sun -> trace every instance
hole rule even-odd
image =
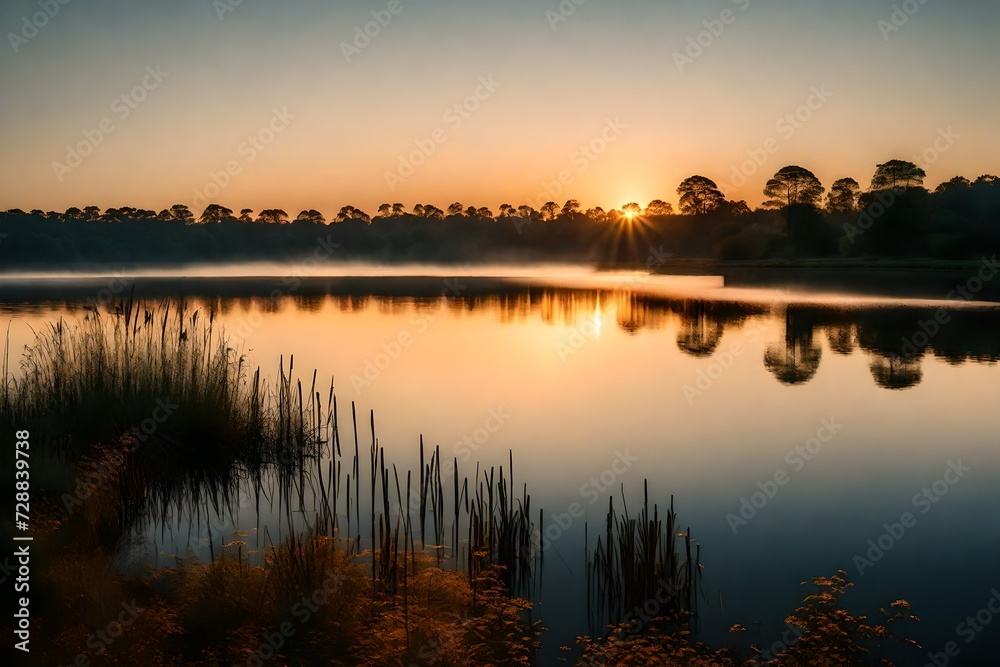
[[[638,204],[633,201],[628,202],[620,207],[621,218],[620,219],[629,226],[640,221],[640,215],[642,210],[639,204]]]

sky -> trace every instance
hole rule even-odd
[[[765,180],[786,164],[811,168],[827,188],[837,178],[852,176],[867,188],[877,163],[896,158],[913,160],[926,169],[928,187],[955,176],[999,172],[1000,4],[958,0],[710,0],[387,0],[322,2],[318,0],[121,0],[5,0],[0,11],[0,89],[0,209],[133,206],[158,210],[183,202],[197,212],[213,201],[232,208],[317,209],[328,218],[349,203],[373,214],[380,203],[489,206],[578,199],[585,208],[663,199],[676,204],[679,181],[696,173],[714,179],[729,198],[760,204]]]

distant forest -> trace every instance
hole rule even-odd
[[[607,211],[599,207],[583,210],[576,199],[540,206],[502,204],[498,211],[455,203],[444,209],[428,204],[385,203],[372,215],[353,206],[345,206],[329,220],[316,210],[303,210],[293,218],[281,209],[235,210],[211,203],[198,216],[182,203],[159,212],[134,208],[70,208],[64,212],[12,209],[0,214],[0,269],[76,267],[91,265],[134,266],[202,262],[279,261],[296,260],[470,263],[544,261],[574,261],[642,265],[652,250],[678,258],[732,261],[827,258],[895,258],[943,260],[977,259],[1000,249],[1000,177],[953,178],[930,190],[924,187],[925,172],[911,161],[891,160],[878,166],[866,191],[852,178],[839,179],[827,190],[810,170],[797,166],[784,167],[765,183],[765,203],[754,211],[743,201],[729,200],[713,180],[700,175],[687,178],[677,188],[678,208],[658,198],[644,207],[634,202]]]

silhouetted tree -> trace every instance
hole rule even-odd
[[[239,218],[238,219],[242,222],[251,222],[253,218],[252,219],[253,210],[249,208],[243,208],[240,212]]]
[[[283,224],[288,222],[288,215],[283,209],[266,209],[261,211],[258,217],[258,222],[273,224]]]
[[[561,210],[560,215],[562,218],[572,219],[580,212],[581,206],[579,201],[575,199],[570,199],[565,202]]]
[[[118,222],[121,218],[118,208],[112,207],[108,207],[100,217],[100,220],[108,222]],[[31,215],[38,215],[42,212],[35,209],[30,212]]]
[[[767,182],[763,191],[768,200],[764,202],[764,206],[770,208],[783,208],[797,204],[817,205],[824,189],[817,177],[810,170],[794,165],[790,165],[782,168]]]
[[[877,165],[876,171],[872,178],[871,189],[876,191],[893,190],[917,187],[921,187],[926,176],[926,172],[912,162],[896,159]]]
[[[621,210],[625,213],[633,216],[639,214],[642,210],[641,206],[635,202],[630,202],[623,205]]]
[[[858,212],[858,205],[861,192],[858,182],[852,178],[842,178],[835,181],[831,187],[827,197],[827,212],[834,213],[852,214]]]
[[[972,184],[968,179],[962,176],[956,176],[949,180],[941,183],[934,190],[935,194],[942,194],[951,190],[969,188]]]
[[[392,216],[402,216],[405,212],[405,206],[401,203],[394,203],[392,206]]]
[[[388,203],[384,203],[379,206],[377,210],[379,215],[383,217],[388,217],[392,215],[392,206]]]
[[[198,221],[203,224],[217,223],[223,220],[231,218],[233,213],[232,209],[214,203],[208,205],[203,211]]]
[[[310,222],[316,224],[325,224],[325,218],[319,211],[312,209],[300,211],[295,220],[298,222]]]
[[[372,221],[369,215],[363,211],[353,206],[348,205],[341,208],[335,219],[338,222],[344,222],[350,220],[359,220],[369,224]]]
[[[689,215],[704,214],[719,207],[727,200],[714,181],[703,176],[695,175],[684,180],[677,188],[680,209],[683,214]]]
[[[540,211],[544,220],[554,220],[560,208],[554,201],[549,201],[542,205]]]
[[[644,213],[649,216],[659,216],[674,215],[674,210],[672,204],[659,199],[653,199],[647,206]]]
[[[481,207],[476,210],[476,217],[487,220],[493,219],[493,214],[491,210],[487,207]]]
[[[455,202],[448,206],[447,211],[448,216],[457,216],[462,215],[463,211],[463,206],[460,202]]]
[[[603,208],[598,206],[587,210],[585,214],[587,218],[598,223],[603,223],[607,221],[607,213]]]
[[[499,212],[499,217],[502,218],[512,217],[512,216],[516,215],[516,209],[509,204],[505,203],[500,205]]]
[[[734,201],[736,200],[730,200],[727,204],[730,214],[736,217],[740,217],[751,214],[753,212],[745,200]]]
[[[194,223],[195,217],[186,205],[182,204],[174,204],[170,209],[170,213],[173,219],[184,222],[185,224]]]

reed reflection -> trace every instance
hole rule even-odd
[[[141,286],[144,299],[169,301],[179,307],[230,316],[253,310],[273,317],[288,313],[320,317],[327,306],[354,315],[372,311],[385,316],[443,311],[452,319],[487,312],[501,325],[538,321],[552,327],[572,327],[585,319],[633,335],[645,333],[670,335],[681,354],[706,360],[717,354],[724,337],[742,329],[751,318],[777,325],[781,333],[764,348],[761,363],[780,384],[803,385],[814,379],[824,360],[824,348],[836,356],[868,355],[871,378],[877,386],[895,391],[917,386],[924,379],[923,360],[929,355],[953,365],[968,363],[995,364],[1000,358],[1000,311],[995,309],[939,308],[906,305],[851,307],[836,305],[773,304],[680,297],[654,296],[627,289],[572,289],[493,279],[465,279],[449,291],[440,279],[341,278],[306,281],[293,293],[285,293],[268,279],[189,281],[178,284],[152,281]],[[79,286],[70,298],[50,298],[44,291],[13,294],[0,304],[0,312],[30,314],[61,312],[67,317],[82,317],[94,304],[86,300],[87,289]],[[113,312],[113,304],[98,304],[105,312]]]

